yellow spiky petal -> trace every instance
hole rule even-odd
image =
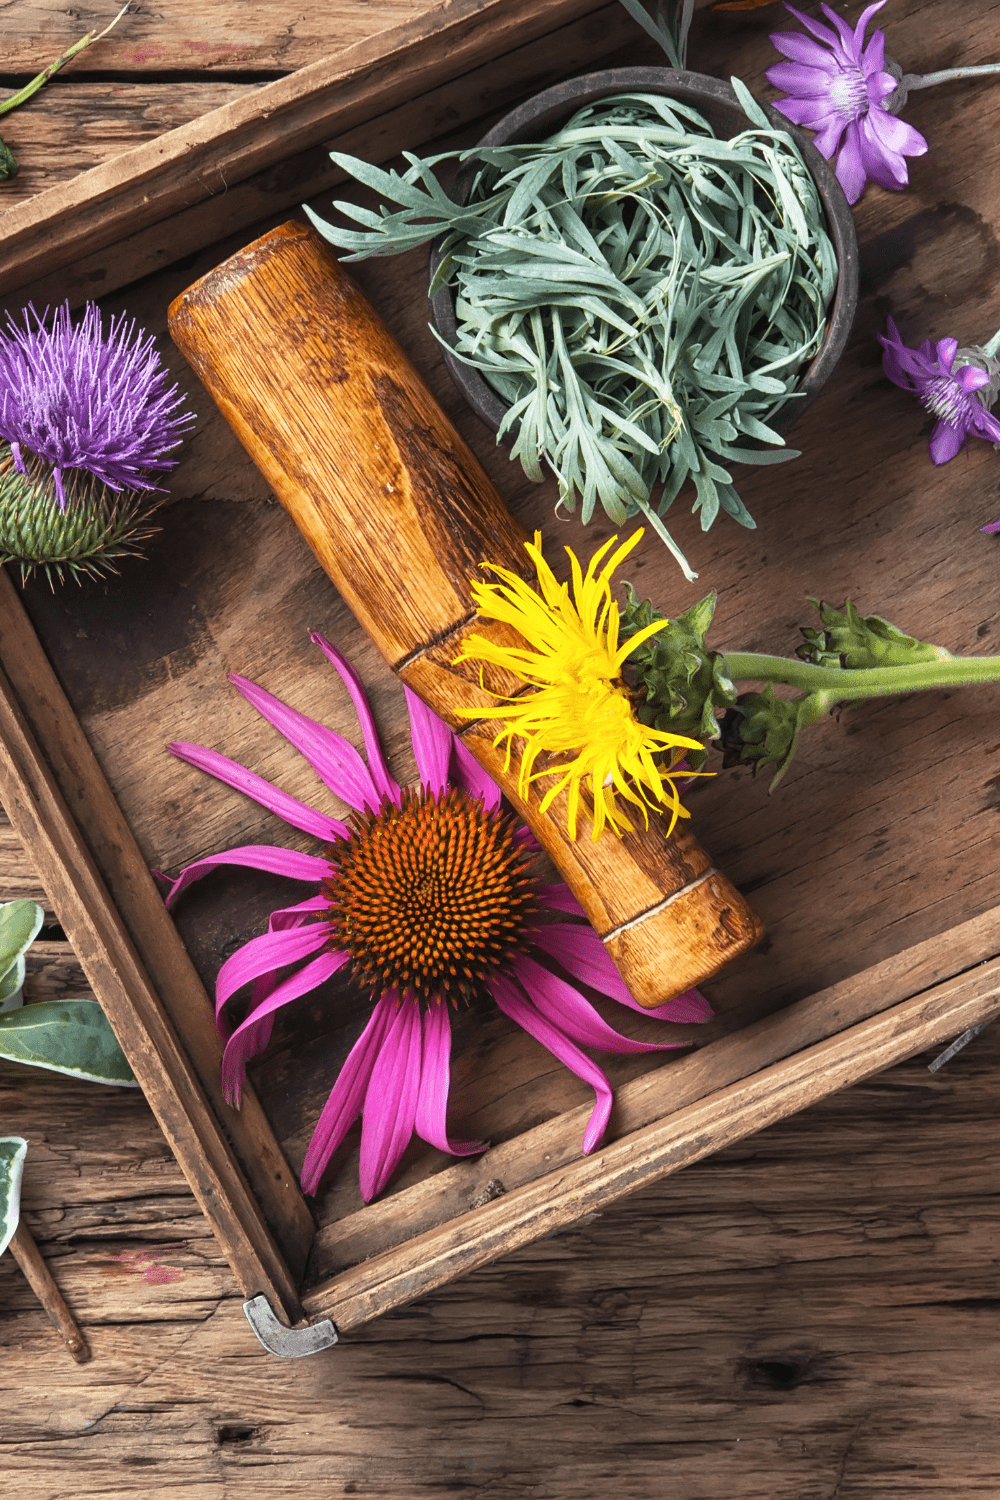
[[[537,572],[538,591],[511,571],[492,564],[483,564],[499,581],[472,583],[472,593],[480,616],[506,623],[519,633],[526,643],[523,648],[503,645],[476,634],[469,637],[456,661],[478,660],[500,666],[521,679],[532,691],[500,701],[493,714],[505,724],[493,744],[506,743],[509,768],[514,737],[524,739],[517,790],[525,798],[532,780],[557,776],[542,798],[543,812],[562,791],[568,792],[568,831],[575,840],[584,786],[593,804],[593,839],[597,839],[607,825],[619,834],[633,826],[618,799],[634,805],[648,824],[647,808],[669,809],[671,832],[678,817],[686,817],[674,781],[692,773],[674,770],[686,750],[702,750],[701,742],[654,729],[638,721],[621,678],[622,665],[633,650],[669,622],[655,621],[619,648],[619,610],[611,595],[610,576],[643,536],[641,529],[613,552],[614,536],[593,554],[585,574],[571,549],[572,584],[559,584],[541,552],[541,533],[525,545]],[[570,754],[568,761],[534,772],[536,761],[541,753]],[[668,770],[657,765],[657,757],[671,756]],[[480,710],[468,709],[465,716],[479,716]]]

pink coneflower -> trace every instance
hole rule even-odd
[[[121,316],[104,331],[98,306],[89,303],[81,320],[74,327],[67,302],[55,312],[50,328],[31,306],[25,311],[23,328],[8,317],[8,332],[0,335],[0,438],[9,444],[16,472],[26,473],[25,450],[51,464],[53,487],[61,511],[66,509],[64,470],[84,469],[114,491],[155,489],[148,471],[172,469],[174,461],[164,456],[181,443],[181,435],[195,416],[181,410],[183,399],[157,354],[153,338]]]
[[[321,635],[311,635],[347,686],[360,722],[368,761],[342,736],[301,714],[242,676],[228,679],[304,756],[328,787],[355,810],[346,823],[322,814],[213,750],[190,744],[171,744],[172,752],[244,793],[327,846],[322,856],[267,846],[247,846],[198,860],[182,870],[166,898],[170,904],[187,884],[222,864],[242,865],[312,883],[316,894],[271,916],[268,933],[253,939],[225,962],[217,979],[217,1019],[240,988],[253,985],[248,1017],[228,1035],[222,1066],[225,1097],[238,1104],[247,1061],[267,1045],[275,1012],[347,966],[372,995],[373,1012],[333,1086],[310,1140],[301,1172],[303,1190],[315,1194],[327,1164],[361,1111],[360,1187],[365,1202],[384,1189],[414,1132],[440,1150],[460,1155],[485,1150],[483,1143],[451,1139],[446,1128],[451,1042],[449,1008],[482,992],[595,1090],[597,1097],[583,1140],[584,1153],[601,1144],[612,1105],[611,1085],[581,1046],[614,1052],[646,1052],[685,1044],[635,1042],[612,1029],[577,989],[580,982],[642,1013],[680,1022],[706,1022],[713,1012],[695,990],[648,1012],[638,1007],[566,885],[540,884],[531,871],[538,847],[529,831],[501,809],[499,789],[442,721],[405,689],[420,788],[401,788],[389,773],[361,681],[342,655]],[[302,965],[279,983],[277,970]]]

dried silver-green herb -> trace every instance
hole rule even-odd
[[[703,530],[724,510],[747,528],[754,525],[731,480],[731,463],[770,464],[797,456],[771,424],[794,391],[802,368],[820,349],[838,270],[817,188],[791,136],[773,127],[742,84],[733,79],[748,128],[730,140],[718,139],[699,112],[661,95],[630,92],[587,105],[547,140],[416,159],[402,176],[334,152],[332,160],[401,209],[376,213],[342,201],[334,206],[363,228],[332,226],[307,210],[320,233],[354,259],[397,253],[432,239],[441,258],[430,292],[447,283],[454,291],[459,357],[477,368],[509,407],[501,429],[529,476],[541,479],[543,459],[558,477],[560,502],[589,522],[597,500],[617,526],[640,513],[649,520],[689,577],[695,576],[661,520],[689,476]],[[432,172],[439,162],[455,158],[478,161],[465,204],[448,198]]]

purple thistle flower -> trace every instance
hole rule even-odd
[[[360,1188],[366,1203],[384,1188],[414,1133],[443,1151],[462,1156],[485,1150],[485,1143],[450,1138],[446,1128],[451,1038],[448,1003],[482,989],[511,1018],[596,1091],[597,1099],[582,1142],[585,1154],[601,1144],[613,1098],[609,1082],[580,1046],[615,1052],[643,1052],[686,1045],[634,1041],[611,1028],[575,986],[580,982],[641,1013],[688,1024],[710,1020],[713,1011],[696,990],[647,1012],[637,1005],[567,886],[536,884],[526,868],[539,850],[531,832],[500,811],[500,790],[446,725],[406,688],[420,792],[400,788],[387,769],[364,689],[349,663],[322,635],[312,634],[351,694],[364,737],[368,763],[344,737],[303,715],[245,678],[229,675],[242,695],[302,753],[326,785],[355,809],[350,825],[322,814],[213,750],[182,742],[169,746],[174,754],[234,787],[328,846],[323,856],[266,846],[246,846],[195,861],[181,871],[166,898],[169,905],[189,883],[221,865],[242,865],[312,883],[315,895],[271,914],[267,933],[251,940],[224,963],[216,980],[217,1019],[225,1032],[224,1006],[245,984],[253,985],[248,1017],[229,1034],[222,1061],[223,1092],[233,1105],[239,1101],[247,1061],[268,1045],[275,1012],[351,964],[357,980],[372,986],[373,1014],[340,1071],[316,1124],[301,1170],[302,1189],[314,1195],[327,1165],[361,1111]],[[427,959],[435,944],[452,947],[452,959]],[[279,982],[278,970],[301,965]]]
[[[112,320],[105,335],[99,308],[89,303],[79,324],[72,326],[68,302],[55,312],[50,329],[30,305],[25,312],[23,329],[8,316],[8,335],[0,334],[0,438],[9,444],[17,472],[26,473],[23,448],[51,463],[55,494],[61,510],[65,510],[64,469],[86,469],[114,491],[156,489],[146,474],[150,470],[169,470],[176,462],[163,456],[180,444],[182,431],[195,419],[192,413],[179,411],[184,399],[176,385],[168,386],[169,376],[155,349],[154,340],[123,315]]]
[[[991,383],[988,372],[974,363],[953,367],[959,346],[954,338],[941,339],[935,346],[926,339],[914,350],[904,344],[893,319],[888,319],[888,336],[879,336],[884,349],[883,368],[889,379],[902,388],[916,394],[927,411],[938,419],[931,434],[929,450],[933,462],[938,465],[946,463],[958,453],[970,434],[995,442],[1000,442],[1000,422],[984,406],[976,393]]]
[[[823,156],[830,159],[840,146],[835,174],[851,204],[857,202],[869,178],[885,188],[900,189],[909,182],[905,157],[922,155],[929,149],[923,135],[891,113],[887,102],[897,89],[898,79],[885,68],[885,34],[877,29],[865,45],[864,29],[886,0],[877,0],[863,11],[853,31],[826,3],[820,6],[835,30],[813,19],[786,3],[786,8],[812,34],[810,38],[798,32],[782,31],[771,34],[770,40],[788,60],[766,70],[766,77],[775,87],[787,90],[789,97],[776,102],[775,107],[793,122],[816,131],[814,143]]]

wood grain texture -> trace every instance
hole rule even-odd
[[[976,1500],[995,1491],[1000,1461],[994,1376],[996,1089],[1000,1037],[995,1026],[939,1075],[928,1075],[923,1057],[838,1094],[629,1198],[597,1217],[495,1263],[344,1339],[336,1349],[310,1360],[283,1363],[266,1355],[249,1333],[232,1278],[142,1097],[0,1066],[0,1098],[31,1142],[24,1189],[25,1217],[84,1325],[95,1359],[81,1368],[69,1361],[14,1263],[0,1259],[0,1347],[6,1398],[0,1461],[23,1500],[183,1494],[206,1500],[249,1487],[269,1497],[349,1493],[408,1500],[485,1491],[506,1500],[537,1494],[565,1500],[612,1491],[632,1500],[675,1495],[696,1500],[912,1500]]]
[[[420,16],[264,86],[251,97],[237,100],[8,211],[3,220],[4,261],[0,271],[0,290],[7,292],[156,223],[342,131],[354,127],[407,100],[417,87],[429,89],[596,8],[593,0],[441,0]]]
[[[291,155],[237,183],[226,177],[225,189],[194,205],[178,207],[169,220],[133,233],[126,229],[108,247],[75,257],[72,263],[32,282],[32,294],[41,305],[68,299],[73,306],[129,283],[242,228],[255,225],[345,181],[344,174],[328,158],[332,149],[379,162],[489,112],[500,110],[576,71],[607,59],[609,51],[635,38],[635,26],[617,0],[500,55],[444,84],[430,89],[417,80],[402,103],[305,151]],[[75,85],[69,80],[33,100],[32,108],[9,118],[6,130],[22,164],[19,176],[0,187],[0,212],[77,175],[148,139],[157,120],[174,127],[253,88],[250,84],[159,84],[123,82]],[[0,294],[0,309],[19,310],[25,299],[24,291]],[[103,102],[99,113],[89,103],[95,93]]]
[[[211,1217],[235,1271],[250,1296],[262,1289],[293,1318],[299,1313],[295,1287],[235,1159],[212,1114],[187,1056],[183,1051],[49,769],[43,759],[6,676],[0,672],[0,798],[52,897],[57,915],[139,1081],[202,1206]]]
[[[342,48],[408,22],[419,21],[431,7],[426,0],[333,0],[328,4],[312,0],[292,6],[267,0],[242,0],[236,9],[224,0],[203,0],[194,8],[185,0],[164,0],[153,9],[140,6],[128,14],[108,37],[68,65],[68,70],[102,74],[182,73],[190,75],[288,73]],[[0,52],[4,74],[35,74],[88,31],[102,31],[115,11],[102,0],[83,0],[69,9],[39,0],[8,0],[0,14]]]
[[[53,671],[34,634],[6,571],[0,574],[0,656],[7,665],[18,706],[34,740],[44,744],[54,783],[74,810],[69,837],[81,830],[80,846],[93,862],[115,906],[115,916],[135,949],[177,1034],[182,1037],[201,1089],[225,1127],[296,1275],[303,1270],[314,1232],[313,1220],[253,1090],[238,1113],[228,1108],[221,1093],[220,1068],[223,1044],[214,1020],[213,1007],[170,918],[155,883]],[[43,829],[41,847],[34,844],[35,823],[18,829],[29,857],[41,866],[48,853]],[[45,767],[35,766],[28,774],[44,774]],[[56,889],[50,874],[47,888]],[[15,766],[12,785],[18,785]]]
[[[21,1221],[9,1243],[8,1249],[73,1359],[78,1363],[86,1363],[91,1357],[91,1351],[58,1286],[26,1225]]]

